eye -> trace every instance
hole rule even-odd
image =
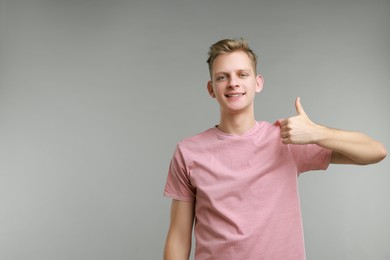
[[[238,75],[242,78],[245,78],[249,76],[249,74],[245,72],[242,72]]]
[[[219,81],[225,80],[227,78],[226,75],[220,75],[216,77],[216,80]]]

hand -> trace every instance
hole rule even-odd
[[[313,143],[316,141],[318,133],[318,125],[312,122],[305,112],[300,102],[300,97],[297,97],[295,104],[297,115],[281,121],[280,125],[282,142],[284,144],[304,144]]]

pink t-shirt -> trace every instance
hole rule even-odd
[[[305,260],[305,253],[297,177],[300,173],[311,170],[327,169],[330,159],[331,151],[315,145],[285,145],[281,143],[279,123],[273,125],[266,122],[257,122],[255,126],[247,132],[240,136],[223,133],[216,127],[207,130],[195,136],[179,142],[172,158],[164,192],[164,196],[183,201],[195,201],[195,236],[196,240],[195,259],[202,260],[208,259],[235,260],[272,260],[276,259],[289,260]]]

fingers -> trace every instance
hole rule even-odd
[[[288,123],[288,119],[283,119],[285,120],[281,120],[279,124],[279,125],[281,128],[287,125]]]
[[[285,145],[288,144],[292,144],[292,140],[291,142],[290,138],[282,138],[281,141],[281,143]]]
[[[300,97],[296,97],[295,106],[297,114],[298,115],[288,118],[279,121],[280,133],[281,140],[283,144],[298,144],[305,143],[307,138],[307,130],[310,125],[310,120],[306,114],[302,106],[300,101]]]
[[[290,135],[289,132],[281,132],[281,138],[284,139],[289,138]]]
[[[281,120],[279,125],[280,129],[280,136],[283,144],[286,144],[291,143],[290,136],[290,132],[291,128],[288,125],[288,119],[283,119],[285,120]]]
[[[300,102],[300,97],[297,97],[295,103],[296,110],[298,115],[306,115],[306,114]]]
[[[289,132],[287,131],[281,131],[280,135],[281,137],[281,142],[284,144],[288,144],[292,143]]]

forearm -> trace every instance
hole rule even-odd
[[[313,143],[333,151],[331,163],[343,163],[366,164],[370,164],[378,162],[385,158],[387,154],[385,147],[381,143],[374,140],[363,133],[334,129],[319,125],[312,122],[303,109],[300,103],[300,98],[296,98],[296,105],[297,115],[281,121],[280,123],[282,143],[285,144],[306,144]]]
[[[164,252],[164,260],[188,260],[190,255],[191,247],[191,240],[189,241],[184,241],[179,239],[173,235],[172,234],[168,234]]]
[[[194,202],[186,202],[174,200],[173,199],[171,209],[171,221],[166,241],[164,252],[164,260],[188,260],[190,255],[192,240],[192,231],[194,219]]]
[[[374,140],[365,134],[359,132],[347,131],[329,128],[324,126],[317,125],[317,134],[316,138],[315,143],[334,152],[341,154],[345,156],[357,164],[369,164],[376,163],[380,161],[385,158],[387,153],[385,147],[381,143]],[[336,163],[343,163],[346,161],[336,161]]]

